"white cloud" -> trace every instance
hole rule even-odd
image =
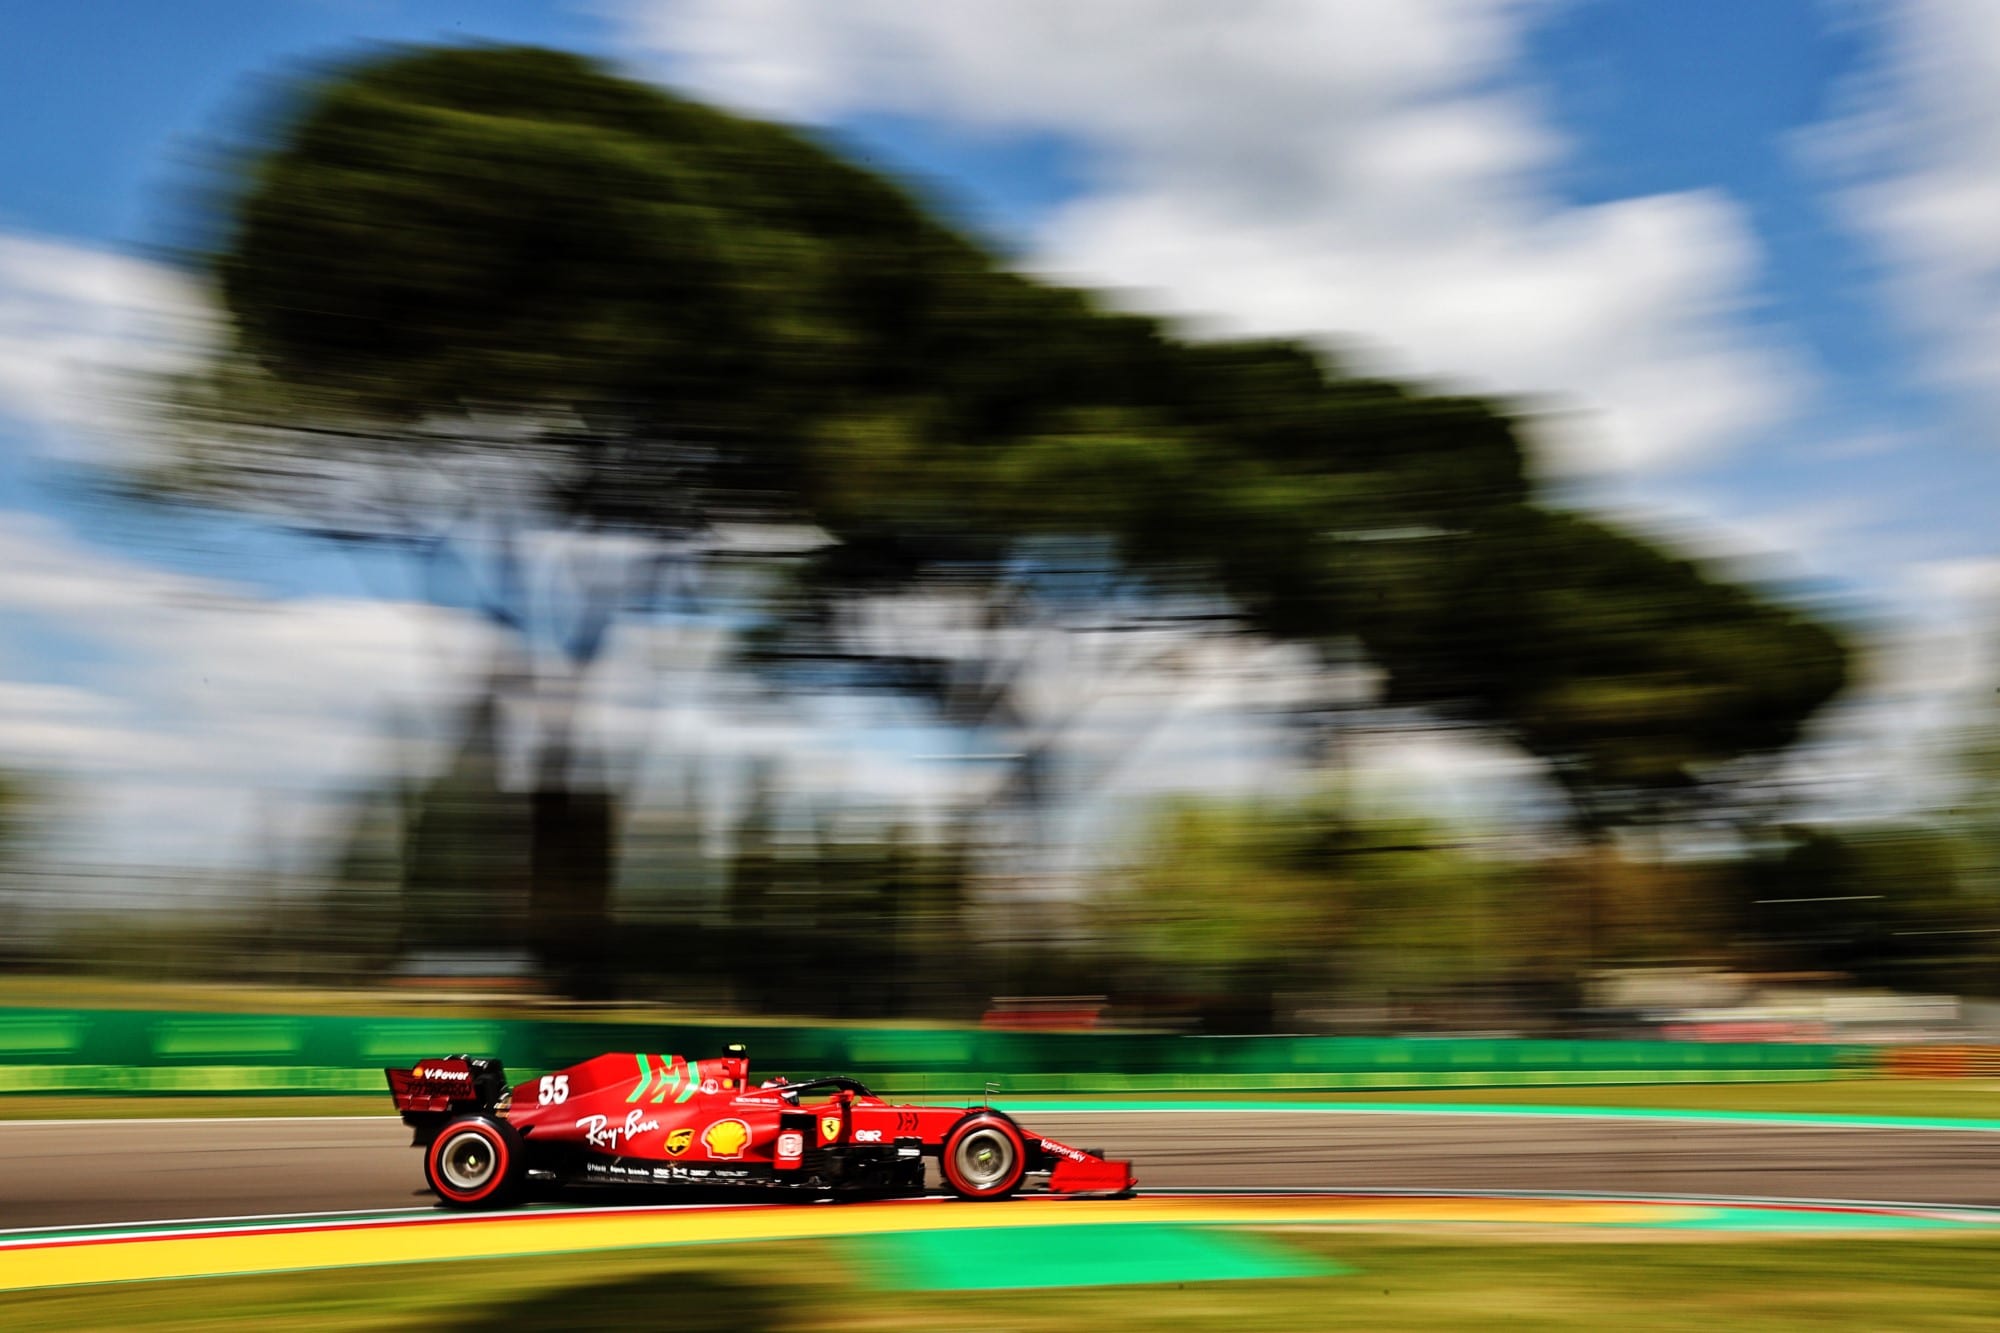
[[[1391,373],[1451,377],[1485,391],[1550,395],[1589,414],[1546,429],[1545,462],[1567,473],[1688,466],[1783,418],[1810,380],[1793,348],[1761,324],[1755,288],[1761,257],[1743,210],[1719,193],[1695,192],[1568,206],[1545,183],[1567,148],[1520,69],[1522,39],[1545,5],[1504,0],[1258,0],[1215,9],[1149,0],[1080,5],[1061,0],[945,5],[887,0],[829,6],[806,0],[634,0],[626,8],[634,41],[662,57],[668,77],[714,99],[785,117],[824,120],[863,110],[920,114],[983,131],[1053,132],[1084,145],[1096,175],[1084,195],[1046,221],[1035,261],[1057,275],[1126,291],[1129,301],[1219,330],[1313,336],[1352,356],[1355,336],[1372,339],[1361,359]]]
[[[177,369],[199,347],[211,328],[206,306],[194,281],[166,266],[56,240],[0,232],[0,412],[48,429],[51,441],[70,448],[79,443],[78,432],[116,430],[129,420],[127,379]]]
[[[1901,626],[1879,635],[1850,694],[1814,722],[1812,742],[1795,753],[1791,766],[1816,812],[1836,817],[1869,820],[1932,815],[1958,798],[1952,758],[1967,733],[1967,724],[1990,711],[1996,662],[1989,636],[1970,626],[1968,618],[1947,616]]]
[[[1870,4],[1858,12],[1877,45],[1875,59],[1845,90],[1843,112],[1804,140],[1810,152],[1835,183],[1840,210],[1880,261],[1884,293],[1895,314],[1923,340],[1922,369],[1940,383],[1973,395],[1984,416],[2000,399],[2000,176],[2000,23],[1989,0],[1908,0],[1897,4]]]
[[[0,510],[0,613],[11,626],[0,668],[0,762],[52,773],[62,785],[78,843],[66,852],[90,860],[178,858],[214,865],[247,854],[239,835],[251,806],[292,807],[418,758],[429,737],[392,731],[395,721],[432,720],[460,687],[464,667],[484,643],[484,630],[469,617],[427,606],[333,597],[267,601],[245,586],[173,574],[86,546],[43,517]]]

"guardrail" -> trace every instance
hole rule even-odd
[[[383,1090],[382,1068],[455,1052],[498,1055],[516,1078],[558,1068],[605,1051],[638,1050],[702,1055],[745,1041],[760,1072],[798,1077],[851,1073],[886,1091],[913,1094],[977,1093],[991,1080],[1011,1092],[1251,1091],[1814,1080],[1877,1072],[1875,1047],[1811,1044],[1390,1038],[1251,1037],[896,1029],[398,1017],[369,1018],[119,1010],[0,1009],[0,1093],[270,1094],[373,1093]]]

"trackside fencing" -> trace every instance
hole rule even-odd
[[[1746,1081],[1811,1081],[1878,1072],[1882,1056],[1875,1047],[1821,1044],[1388,1038],[1247,1037],[702,1024],[423,1017],[347,1017],[94,1009],[0,1008],[0,1093],[318,1094],[383,1092],[382,1068],[458,1052],[500,1056],[517,1079],[609,1051],[676,1052],[699,1058],[743,1041],[759,1073],[794,1077],[850,1073],[880,1089],[909,1095],[978,1093],[990,1082],[1009,1093],[1335,1090]]]

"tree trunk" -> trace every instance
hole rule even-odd
[[[568,994],[578,998],[605,998],[613,989],[610,908],[614,861],[616,802],[608,792],[576,790],[544,782],[532,793],[530,812],[530,917],[534,943],[548,975]]]

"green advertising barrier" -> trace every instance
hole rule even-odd
[[[302,1094],[380,1092],[383,1068],[457,1052],[499,1056],[518,1079],[611,1051],[677,1052],[699,1057],[740,1041],[749,1045],[758,1072],[796,1077],[851,1073],[883,1090],[911,1094],[979,1093],[989,1081],[1011,1092],[1244,1091],[1818,1080],[1875,1070],[1876,1051],[1870,1047],[1796,1044],[1392,1038],[1234,1037],[741,1025],[400,1017],[367,1018],[120,1010],[0,1009],[0,1093]]]

